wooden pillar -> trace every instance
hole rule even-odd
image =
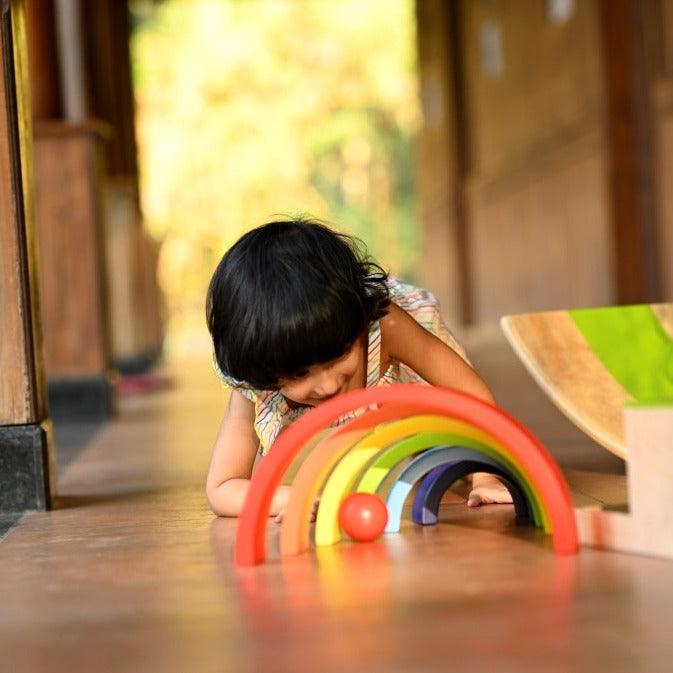
[[[23,6],[20,0],[2,0],[0,31],[2,70],[0,85],[0,417],[0,512],[10,512],[49,507],[54,491],[53,446],[44,428],[48,428],[41,354],[38,293],[36,276],[35,233],[33,225],[30,120],[27,96],[27,57],[23,20]]]
[[[45,369],[48,378],[49,398],[54,418],[105,418],[113,414],[114,404],[111,371],[104,223],[105,147],[109,131],[105,125],[91,123],[77,125],[65,122],[38,122],[35,128],[36,214],[39,234],[40,282],[43,307]]]
[[[98,0],[94,3],[85,2],[81,5],[83,48],[85,59],[88,108],[91,116],[103,120],[114,130],[108,149],[108,170],[111,177],[132,177],[137,181],[138,174],[136,152],[134,105],[129,47],[130,33],[128,3],[117,0]]]
[[[81,3],[88,104],[91,114],[109,124],[112,132],[107,148],[109,178],[106,184],[106,243],[110,272],[109,279],[112,353],[115,366],[125,374],[146,370],[154,363],[160,351],[163,338],[163,320],[160,312],[161,300],[156,277],[158,246],[143,229],[143,218],[140,212],[134,106],[129,48],[130,28],[127,3],[110,0],[100,0],[95,3]]]
[[[81,27],[81,13],[80,0],[54,0],[57,35],[61,87],[64,118],[71,123],[82,123],[89,115],[86,98],[85,74],[83,59]]]
[[[33,119],[56,119],[61,117],[62,112],[59,67],[59,62],[57,53],[54,5],[52,1],[38,0],[25,0],[26,25],[30,82],[31,113]]]
[[[615,247],[616,284],[619,303],[634,303],[655,302],[660,300],[660,282],[657,233],[658,227],[653,168],[653,134],[650,106],[650,85],[643,41],[643,20],[640,0],[601,0],[605,62],[607,105],[607,127],[611,210]]]
[[[460,54],[459,3],[440,0],[417,0],[416,7],[421,94],[424,122],[421,134],[420,187],[424,249],[423,283],[439,297],[443,312],[452,324],[468,324],[472,318],[470,296],[464,196],[465,152],[466,144],[462,114],[462,94]]]
[[[51,412],[54,418],[106,418],[113,413],[114,397],[110,374],[111,369],[104,228],[105,145],[110,139],[109,127],[89,119],[80,0],[25,0],[27,7],[31,94],[37,105],[33,112],[36,207],[45,367]]]

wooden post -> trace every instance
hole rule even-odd
[[[25,33],[23,22],[23,6],[20,0],[2,0],[0,22],[2,77],[0,84],[0,312],[0,451],[0,512],[12,512],[49,507],[55,489],[54,452],[47,432],[44,376],[42,369],[35,247],[35,233],[33,228],[30,116],[28,112]]]
[[[650,106],[650,92],[643,40],[643,19],[639,0],[603,0],[601,5],[604,43],[607,104],[607,129],[609,168],[611,187],[610,195],[615,246],[618,303],[636,303],[655,302],[661,300],[657,236],[658,227],[653,170],[652,125]]]
[[[110,375],[111,366],[106,279],[104,220],[105,164],[106,146],[110,139],[110,127],[89,118],[86,82],[86,60],[83,43],[80,0],[57,0],[46,3],[36,0],[25,0],[26,4],[32,99],[36,102],[34,111],[34,158],[36,193],[36,222],[39,244],[39,277],[42,300],[41,313],[44,337],[44,357],[51,413],[54,419],[107,418],[114,412],[114,393]]]
[[[61,94],[63,106],[64,118],[68,121],[75,124],[84,122],[88,112],[87,108],[84,79],[84,69],[82,47],[80,0],[55,0],[56,18],[60,72]]]
[[[439,0],[417,0],[416,4],[421,92],[424,120],[421,136],[421,161],[420,184],[424,245],[423,283],[439,297],[443,311],[452,324],[468,324],[472,318],[469,285],[469,277],[464,200],[464,180],[466,156],[466,144],[462,111],[462,92],[460,55],[458,3]]]
[[[114,413],[114,392],[112,384],[104,223],[105,144],[109,131],[105,125],[91,123],[78,125],[62,122],[39,122],[35,128],[36,211],[40,245],[40,288],[43,299],[42,316],[44,327],[44,355],[51,410],[54,419],[77,418],[105,419]]]
[[[84,1],[81,6],[82,22],[82,47],[84,59],[86,93],[89,113],[93,117],[104,121],[111,126],[113,133],[107,149],[109,175],[114,178],[133,178],[137,190],[138,171],[136,153],[134,102],[133,94],[129,45],[130,32],[128,3],[115,0],[98,0],[94,3]]]
[[[108,175],[105,186],[105,239],[110,271],[108,279],[112,354],[115,366],[124,374],[147,370],[156,359],[161,349],[163,337],[163,321],[160,309],[161,299],[156,276],[157,266],[157,245],[143,229],[143,220],[139,202],[138,173],[136,153],[134,105],[129,47],[130,27],[127,3],[114,0],[81,3],[83,28],[82,32],[88,107],[92,115],[110,125],[112,133],[106,148]]]
[[[56,119],[61,117],[62,107],[60,86],[59,63],[57,52],[54,6],[53,1],[45,2],[41,0],[25,0],[25,8],[31,103],[32,120]]]

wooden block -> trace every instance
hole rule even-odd
[[[618,551],[663,557],[673,559],[673,464],[671,460],[673,452],[673,404],[671,406],[627,407],[624,412],[626,438],[629,454],[627,469],[628,501],[629,508],[627,513],[610,511],[596,507],[576,508],[576,518],[580,540],[583,544]]]

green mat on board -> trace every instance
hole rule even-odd
[[[673,401],[673,341],[664,330],[649,305],[638,305],[592,309],[569,310],[571,317],[595,354],[611,374],[638,403],[659,403]]]

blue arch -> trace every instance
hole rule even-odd
[[[387,497],[388,521],[385,532],[389,533],[398,532],[401,524],[401,514],[404,503],[414,484],[426,474],[441,465],[466,461],[478,462],[486,466],[502,470],[502,464],[490,457],[474,449],[457,446],[443,446],[430,449],[420,454],[413,459],[400,474]],[[527,510],[531,511],[530,503],[527,503]],[[508,475],[508,482],[513,478]]]

